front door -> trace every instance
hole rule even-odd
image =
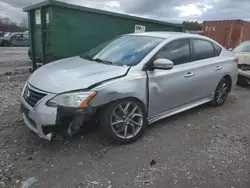
[[[169,43],[163,48],[159,51],[153,59],[153,61],[160,58],[168,59],[174,62],[174,67],[170,70],[158,70],[148,71],[149,83],[149,117],[153,117],[153,116],[158,114],[181,106],[189,102],[194,88],[190,87],[195,80],[195,76],[191,70],[192,65],[191,58],[190,42],[189,39],[179,39],[173,41]]]

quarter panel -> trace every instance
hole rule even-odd
[[[226,76],[224,75],[229,75],[231,77],[232,81],[232,87],[233,89],[236,85],[236,83],[238,79],[238,66],[236,62],[234,60],[234,56],[230,56],[232,57],[223,58],[223,73],[222,77]]]

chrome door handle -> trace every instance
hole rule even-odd
[[[190,77],[194,76],[194,73],[189,72],[184,76],[186,77]]]
[[[216,66],[215,70],[218,71],[216,70],[221,70],[223,68],[220,66]]]

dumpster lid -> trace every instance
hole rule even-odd
[[[60,7],[73,9],[82,11],[91,12],[95,13],[108,15],[118,17],[129,19],[131,19],[141,21],[145,21],[153,23],[160,24],[164,25],[177,27],[181,28],[184,26],[181,24],[177,24],[165,22],[157,20],[154,20],[146,18],[133,16],[125,14],[117,13],[103,10],[91,8],[70,4],[64,2],[60,2],[55,0],[46,0],[46,1],[23,8],[24,13],[25,12],[28,12],[32,10],[39,9],[42,7],[49,6],[56,6]]]

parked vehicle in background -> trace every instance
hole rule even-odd
[[[11,34],[10,32],[6,32],[4,35],[4,37],[6,37]]]
[[[192,34],[196,34],[203,35],[203,31],[201,30],[187,30],[184,32]]]
[[[239,58],[238,67],[239,71],[238,69],[239,76],[238,77],[238,82],[241,84],[245,84],[250,85],[250,41],[245,41],[233,50],[233,51],[238,58]]]
[[[12,46],[29,46],[29,35],[26,33],[19,32],[17,33],[13,33],[3,36],[5,37],[0,38],[0,42],[1,46],[7,46],[5,47]]]
[[[240,20],[221,20],[219,21],[204,21],[203,24],[203,35],[212,38],[227,49],[233,48],[231,49],[233,49],[243,42],[249,40],[250,40],[250,23],[246,21]]]
[[[4,37],[4,35],[5,33],[1,31],[0,32],[0,37]]]
[[[2,41],[4,38],[4,36],[3,36],[1,37],[0,38],[0,46],[2,46]]]
[[[2,40],[10,33],[2,32],[1,32],[0,35],[0,47],[1,45]]]
[[[28,79],[23,90],[21,100],[23,117],[27,126],[41,137],[51,141],[54,133],[59,133],[66,137],[71,136],[78,131],[85,121],[90,119],[99,120],[102,129],[109,139],[117,143],[125,144],[136,140],[141,136],[147,125],[164,118],[208,102],[213,106],[221,106],[225,101],[228,94],[235,85],[237,78],[237,61],[232,53],[226,50],[216,42],[206,37],[191,34],[168,32],[147,32],[145,33],[124,35],[102,44],[96,48],[82,55],[57,61],[43,66],[35,71]]]

